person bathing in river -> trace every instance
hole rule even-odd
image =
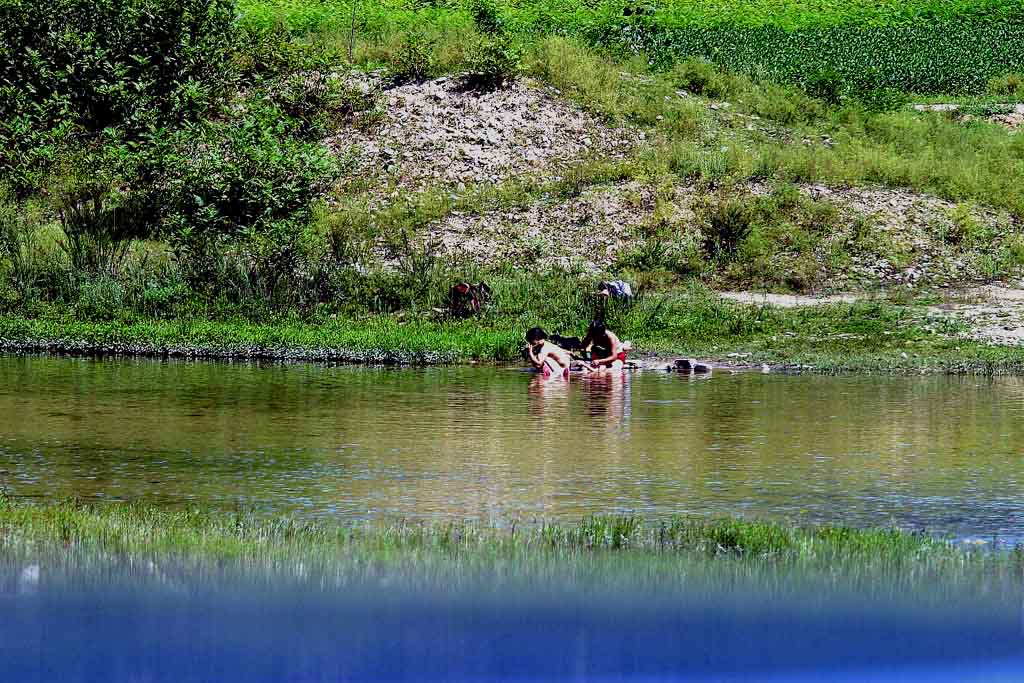
[[[626,352],[629,348],[629,344],[621,342],[615,334],[606,328],[603,322],[595,319],[589,326],[586,336],[582,342],[583,349],[590,351],[591,365],[594,370],[622,370],[626,359]]]
[[[557,375],[568,377],[569,369],[572,362],[572,358],[568,351],[548,341],[547,334],[542,328],[534,327],[527,331],[526,338],[531,363],[537,368],[541,370],[546,377]]]

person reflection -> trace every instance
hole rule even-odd
[[[582,377],[580,383],[583,388],[583,401],[588,414],[592,416],[606,416],[610,423],[618,424],[629,415],[628,373],[622,372],[608,372],[604,373],[593,373]]]
[[[568,411],[568,397],[570,389],[570,382],[560,376],[550,376],[546,377],[541,373],[537,373],[528,383],[528,410],[531,415],[550,418],[554,416],[564,416]]]

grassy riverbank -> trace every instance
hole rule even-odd
[[[650,364],[680,356],[697,357],[733,365],[761,365],[815,372],[921,372],[995,374],[1024,373],[1024,350],[959,339],[960,328],[921,305],[892,303],[881,299],[793,308],[782,308],[730,302],[698,288],[687,292],[646,296],[629,306],[614,306],[609,312],[609,325],[636,345],[635,357]],[[211,320],[200,316],[168,320],[138,316],[108,320],[89,320],[69,311],[51,310],[34,318],[0,314],[0,352],[49,352],[82,355],[259,359],[398,364],[430,364],[475,361],[519,362],[523,331],[536,323],[561,334],[582,334],[591,314],[583,297],[539,313],[528,309],[517,316],[493,310],[474,320],[460,321],[420,315],[327,316],[313,319],[271,318],[256,322],[244,319]]]
[[[861,530],[828,526],[812,527],[770,522],[677,518],[647,522],[631,517],[593,517],[574,524],[492,524],[471,522],[337,524],[332,522],[306,522],[203,511],[171,511],[141,505],[115,504],[90,506],[66,503],[39,506],[20,503],[0,495],[0,557],[17,562],[41,559],[52,563],[97,562],[105,558],[131,558],[192,568],[231,566],[254,574],[269,570],[325,577],[345,583],[400,574],[410,581],[451,580],[458,584],[486,574],[495,578],[496,588],[544,576],[582,581],[615,579],[638,586],[665,582],[671,576],[693,581],[714,579],[720,588],[749,578],[777,586],[799,577],[836,586],[898,592],[941,586],[979,591],[1012,585],[1024,565],[1020,550],[1008,553],[976,553],[927,536],[890,529]]]
[[[63,0],[43,9],[16,2],[1,35],[43,57],[7,56],[0,69],[19,85],[0,94],[0,347],[6,350],[390,362],[514,360],[523,330],[539,323],[553,332],[580,333],[592,315],[595,282],[624,277],[639,291],[635,306],[611,312],[609,326],[646,353],[724,358],[749,353],[748,361],[836,370],[1022,372],[1021,352],[962,340],[963,320],[941,319],[917,301],[1020,275],[1024,266],[1024,138],[1004,120],[1024,94],[1019,74],[1020,6],[1003,0],[895,3],[666,3],[640,11],[629,2],[361,2],[352,57],[347,54],[352,5],[343,1],[189,0],[196,35],[177,30],[175,3]],[[901,291],[908,304],[888,300],[794,311],[724,304],[709,292],[725,289],[805,293]],[[446,321],[437,315],[453,282],[484,279],[496,289],[489,311],[470,322]],[[909,104],[952,97],[965,106],[960,114],[913,111]],[[84,27],[78,43],[55,40],[72,18]]]

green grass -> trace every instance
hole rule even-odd
[[[1024,40],[1024,8],[1011,0],[914,0],[910,2],[811,2],[807,0],[744,2],[733,0],[675,1],[643,6],[643,14],[623,15],[635,5],[621,0],[582,3],[557,0],[522,3],[499,1],[493,3],[500,28],[526,42],[551,34],[577,37],[590,45],[622,54],[640,51],[662,64],[690,56],[700,56],[732,70],[766,75],[776,80],[831,87],[848,83],[865,92],[888,88],[918,92],[982,92],[990,79],[1021,69]],[[465,3],[439,4],[392,0],[357,5],[360,35],[379,41],[390,33],[413,28],[438,33],[463,32],[474,24]],[[287,0],[246,0],[240,5],[244,24],[255,26],[282,23],[298,33],[347,34],[351,17],[351,3],[330,0],[314,3]]]
[[[97,566],[116,558],[180,567],[196,577],[227,566],[255,575],[275,575],[339,586],[366,580],[415,583],[446,582],[449,591],[482,575],[491,578],[491,591],[533,581],[551,588],[568,579],[576,585],[612,581],[619,587],[692,588],[708,581],[720,588],[751,580],[777,589],[806,580],[818,586],[856,588],[894,595],[941,586],[978,593],[1005,590],[1022,563],[1020,552],[983,554],[960,549],[943,540],[892,529],[860,529],[727,519],[681,518],[646,521],[633,517],[588,517],[576,523],[555,524],[507,520],[502,523],[385,521],[349,524],[261,518],[246,514],[193,510],[167,510],[139,504],[83,505],[69,502],[43,505],[22,504],[0,494],[0,551],[8,560],[45,562],[73,566]]]
[[[182,320],[135,319],[129,322],[80,320],[72,317],[44,318],[24,318],[5,316],[0,319],[0,338],[12,348],[19,344],[73,352],[79,347],[83,352],[140,353],[147,355],[177,355],[215,357],[247,356],[252,357],[304,357],[372,362],[376,361],[447,362],[477,358],[508,358],[519,343],[510,330],[491,330],[473,323],[437,323],[420,319],[405,320],[394,316],[376,316],[360,319],[330,318],[318,324],[288,320],[270,323],[259,323],[243,320],[211,321],[202,319]]]
[[[762,0],[758,2],[741,2],[737,0],[670,0],[651,7],[643,7],[647,20],[671,25],[773,27],[790,30],[848,25],[891,26],[966,17],[987,21],[1013,19],[1022,12],[1019,4],[1005,0],[912,0],[905,2],[893,0],[842,2],[838,0]],[[538,30],[542,23],[554,29],[580,28],[623,21],[624,8],[634,9],[635,5],[625,0],[600,0],[596,2],[580,3],[569,0],[544,0],[528,3],[497,1],[493,3],[500,21],[508,28]],[[258,24],[281,19],[294,29],[313,31],[327,27],[348,28],[352,4],[346,0],[242,0],[239,5],[244,21]],[[459,1],[438,3],[409,0],[379,0],[357,3],[358,24],[376,29],[396,23],[400,25],[424,19],[470,21],[469,3]]]
[[[430,314],[345,316],[306,320],[284,318],[264,321],[188,319],[166,320],[136,317],[97,322],[53,310],[45,317],[0,316],[0,347],[9,351],[52,351],[70,353],[110,353],[204,357],[252,357],[360,362],[444,363],[474,360],[518,362],[524,330],[538,324],[553,333],[582,335],[593,312],[592,299],[581,284],[540,278],[527,281],[513,279],[494,282],[497,297],[483,317],[455,322]],[[947,320],[930,317],[924,306],[876,300],[790,309],[739,304],[724,300],[698,287],[687,290],[643,295],[632,305],[613,305],[608,312],[609,325],[624,339],[632,340],[640,356],[670,357],[684,355],[729,361],[729,353],[750,353],[748,361],[822,372],[927,372],[1001,374],[1024,374],[1024,350],[989,346],[957,338],[960,328]]]

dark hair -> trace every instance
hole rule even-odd
[[[588,338],[592,338],[606,336],[607,332],[605,325],[601,320],[594,320],[589,325],[587,333]]]
[[[547,334],[541,327],[533,327],[527,331],[525,337],[527,341],[532,344],[547,338]]]

